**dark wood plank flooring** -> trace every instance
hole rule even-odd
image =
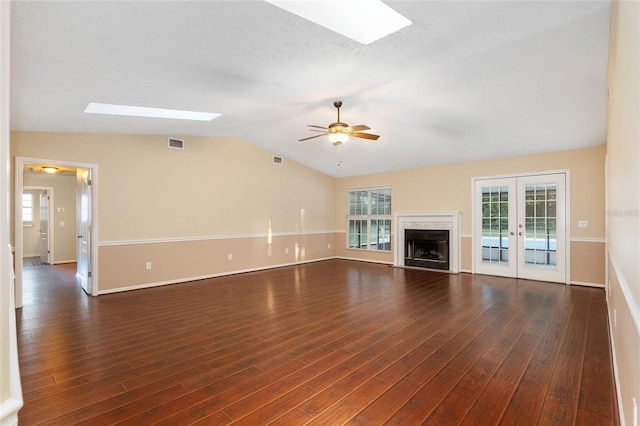
[[[333,260],[103,296],[86,297],[74,278],[75,264],[24,269],[24,307],[18,310],[18,344],[25,405],[19,414],[20,425],[124,424],[209,425],[227,424],[332,425],[346,424],[523,425],[617,424],[604,290],[468,274],[454,275],[342,260]]]

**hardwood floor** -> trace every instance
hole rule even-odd
[[[21,425],[121,424],[212,425],[224,424],[333,425],[343,424],[524,425],[616,425],[615,405],[604,290],[469,274],[454,275],[342,260],[322,262],[95,297],[86,296],[74,279],[75,265],[27,268],[24,272],[24,307],[18,311],[19,354],[25,404],[19,415]]]

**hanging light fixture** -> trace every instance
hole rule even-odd
[[[329,136],[330,141],[335,145],[339,145],[347,142],[349,138],[347,134],[342,132],[339,132],[335,133],[330,133]]]

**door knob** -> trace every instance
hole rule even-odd
[[[83,239],[83,235],[78,235],[77,238],[81,239],[82,237]]]
[[[511,230],[510,235],[514,235],[516,234],[512,231]]]

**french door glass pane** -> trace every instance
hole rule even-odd
[[[498,186],[494,187],[484,187],[482,190],[482,263],[503,264],[508,263],[508,228],[509,224],[508,211],[508,205],[509,199],[507,186]]]
[[[556,253],[557,246],[556,233],[556,215],[557,191],[556,184],[525,185],[525,237],[524,246],[525,257],[524,261],[526,265],[540,267],[555,267],[557,262]]]

